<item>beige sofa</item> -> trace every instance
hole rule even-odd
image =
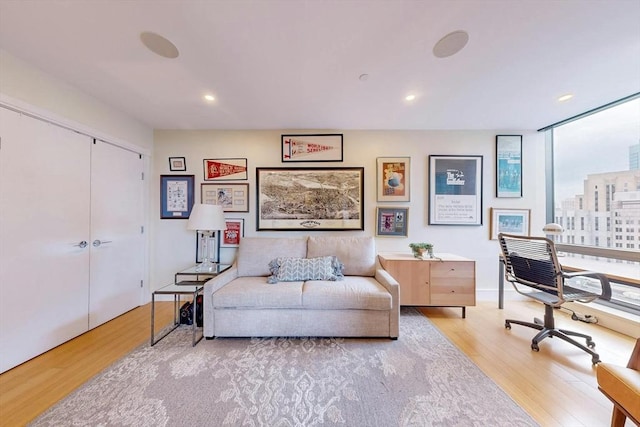
[[[286,238],[244,238],[239,248],[236,260],[230,269],[207,282],[204,289],[204,334],[206,338],[221,337],[320,336],[359,337],[386,337],[397,339],[399,332],[399,287],[397,281],[378,265],[373,237],[340,237],[310,236]],[[280,281],[274,284],[268,283],[267,278],[273,275],[269,265],[272,260],[280,257],[306,259],[335,255],[344,265],[344,280],[334,280]]]

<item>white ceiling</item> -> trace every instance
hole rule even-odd
[[[636,0],[422,0],[0,0],[0,47],[156,129],[536,129],[640,91],[640,1]],[[435,42],[455,29],[469,32],[469,43],[458,55],[438,59],[431,53]],[[138,35],[149,30],[170,39],[181,52],[177,59],[165,59],[144,48]],[[214,94],[217,100],[210,105],[201,100],[205,92]],[[556,98],[568,92],[576,95],[571,101],[560,103]],[[413,103],[404,100],[409,93],[417,95]],[[357,78],[364,73],[370,76],[365,82]]]

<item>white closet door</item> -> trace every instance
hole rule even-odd
[[[89,241],[90,159],[91,138],[0,107],[0,373],[86,331],[88,327],[89,246],[82,248],[77,245],[82,241]]]
[[[141,282],[144,270],[144,244],[141,228],[143,221],[143,161],[138,154],[97,140],[92,147],[91,162],[91,259],[89,311],[89,327],[93,328],[141,304],[142,293]]]

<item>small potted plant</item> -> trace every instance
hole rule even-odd
[[[410,243],[409,246],[412,250],[413,254],[415,258],[424,258],[424,254],[427,253],[430,259],[434,257],[433,252],[433,244],[429,243]]]

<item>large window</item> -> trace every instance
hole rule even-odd
[[[599,271],[612,276],[612,304],[640,313],[640,97],[636,96],[630,99],[554,126],[547,130],[553,162],[553,167],[548,175],[554,194],[547,200],[553,207],[547,211],[553,213],[552,221],[566,226],[563,234],[555,239],[566,254],[562,264]]]

